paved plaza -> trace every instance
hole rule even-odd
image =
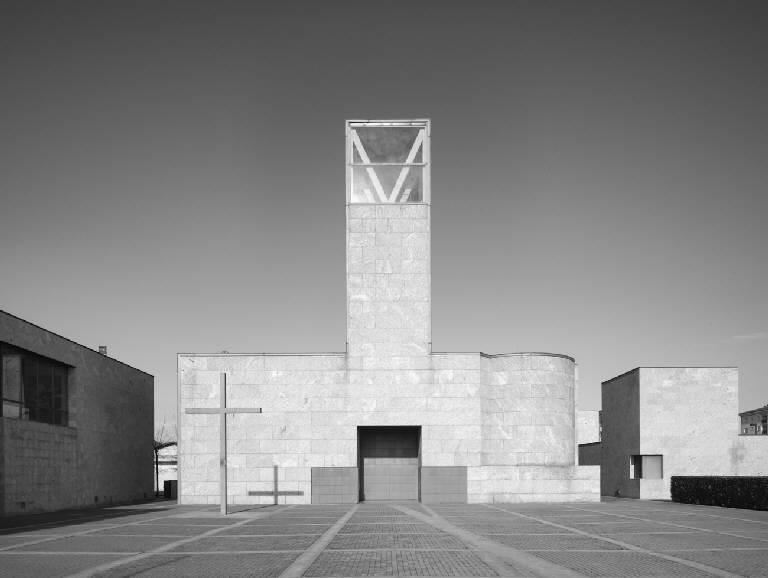
[[[414,502],[363,503],[352,506],[263,506],[220,516],[217,507],[180,506],[167,502],[0,520],[0,576],[108,576],[252,576],[256,577],[429,576],[768,576],[768,512],[719,508],[650,501],[612,500],[600,503],[570,504],[425,505]]]

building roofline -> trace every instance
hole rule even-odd
[[[177,353],[177,357],[234,357],[247,356],[251,357],[256,356],[290,356],[294,357],[301,356],[311,357],[320,356],[346,356],[346,352],[314,352],[296,353],[276,352],[272,353],[268,352],[238,353],[225,352],[207,353],[190,353],[181,352]]]
[[[177,357],[221,357],[260,356],[291,356],[295,357],[304,356],[347,356],[347,352],[312,352],[296,353],[276,352],[272,353],[268,352],[238,353],[227,352],[205,353],[200,353],[178,352]],[[567,359],[575,363],[575,359],[570,356],[562,354],[541,352],[527,352],[511,353],[489,354],[482,352],[475,351],[473,352],[432,352],[427,355],[478,355],[482,357],[489,358],[520,356],[541,356],[562,358]]]
[[[601,384],[606,384],[616,380],[636,371],[643,369],[738,369],[738,366],[726,366],[716,365],[710,366],[691,365],[687,366],[638,366],[623,373],[601,382]]]
[[[0,309],[0,313],[7,315],[17,320],[27,324],[75,345],[112,361],[154,378],[154,375],[130,365],[108,355],[99,353],[98,350],[93,349],[73,340],[48,329],[8,312],[4,310]]]
[[[750,410],[748,410],[739,413],[739,416],[764,413],[768,412],[768,405],[762,407]]]

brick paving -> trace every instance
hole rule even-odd
[[[762,512],[629,500],[610,500],[595,504],[552,504],[436,505],[431,507],[416,503],[365,503],[353,506],[265,506],[219,516],[216,508],[151,504],[0,520],[0,577],[96,576],[115,577],[234,576],[272,577],[417,576],[768,576],[768,512]]]

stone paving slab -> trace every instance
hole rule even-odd
[[[718,551],[694,551],[674,552],[675,556],[717,568],[743,576],[754,577],[768,577],[768,553],[763,550],[722,550]]]
[[[98,553],[133,552],[144,552],[173,542],[177,538],[169,537],[131,536],[96,536],[86,535],[61,538],[19,547],[13,551],[42,552],[75,552]]]
[[[170,550],[176,552],[186,552],[247,551],[269,551],[304,550],[317,540],[317,536],[311,535],[267,536],[218,536],[208,537],[183,544]]]
[[[658,558],[648,554],[625,550],[624,551],[601,552],[560,551],[536,552],[536,556],[546,560],[573,570],[585,576],[594,577],[689,577],[693,578],[706,577],[712,578],[713,574],[672,561]]]
[[[304,524],[280,525],[245,525],[232,528],[228,528],[219,533],[218,536],[237,535],[318,535],[322,534],[330,528],[330,525]]]
[[[395,575],[400,576],[498,576],[498,574],[477,555],[470,552],[457,552],[453,551],[429,552],[418,551],[412,552],[398,550],[395,554]]]
[[[689,533],[665,533],[643,534],[611,534],[611,538],[646,549],[662,551],[673,550],[695,550],[741,548],[755,548],[768,550],[768,543],[747,538],[711,533],[691,532]]]
[[[279,576],[293,561],[299,555],[295,553],[268,553],[231,555],[227,554],[201,555],[155,555],[98,575],[102,578],[125,578],[130,577],[153,578],[207,578],[211,577],[246,578],[269,578]]]
[[[594,504],[507,504],[477,505],[363,504],[352,506],[271,506],[220,517],[216,507],[167,507],[162,510],[137,508],[110,518],[105,509],[58,521],[49,516],[38,524],[5,525],[0,541],[0,576],[63,576],[116,561],[99,576],[281,576],[292,578],[319,576],[696,576],[723,575],[768,576],[768,513],[632,500],[618,500]],[[44,540],[38,544],[20,545],[32,540]]]
[[[358,534],[381,533],[391,534],[394,533],[394,524],[362,524],[349,522],[340,531],[341,534]]]
[[[467,550],[467,545],[459,539],[453,536],[447,535],[425,534],[427,535],[407,534],[398,534],[394,536],[394,547],[398,549],[421,549],[444,550]]]
[[[234,524],[240,521],[236,518],[228,517],[192,517],[170,516],[165,518],[151,520],[143,523],[148,524],[153,524],[166,525],[170,524],[177,525],[202,526],[224,526]]]
[[[398,516],[367,516],[355,515],[350,519],[350,523],[365,524],[371,524],[380,523],[384,524],[413,523],[413,518],[401,514]]]
[[[392,548],[394,547],[394,535],[390,533],[377,533],[375,534],[337,534],[327,546],[328,550],[370,550]]]
[[[308,569],[304,572],[303,576],[314,577],[340,576],[344,577],[359,576],[394,576],[394,566],[392,551],[362,551],[328,551],[321,553]]]
[[[611,550],[626,549],[621,546],[607,541],[600,540],[586,536],[571,533],[571,534],[536,535],[505,535],[491,534],[485,535],[490,539],[505,545],[524,551],[559,550]]]
[[[614,522],[612,521],[601,524],[568,524],[570,527],[593,534],[606,535],[610,535],[618,533],[626,534],[635,533],[650,533],[654,532],[671,533],[675,532],[684,533],[690,532],[690,529],[686,528],[648,522],[636,521],[630,521]]]
[[[0,549],[8,546],[12,546],[20,544],[34,540],[39,538],[32,536],[0,536]]]
[[[196,525],[178,525],[146,524],[134,524],[113,528],[109,528],[90,533],[89,536],[95,536],[158,535],[173,537],[178,537],[193,536],[210,530],[212,526]]]
[[[102,564],[120,559],[123,555],[108,555],[100,554],[96,555],[60,553],[54,556],[50,555],[14,554],[5,553],[0,556],[0,576],[12,578],[55,578],[64,577]]]
[[[479,534],[489,533],[528,534],[556,534],[564,532],[561,528],[546,524],[515,524],[513,521],[507,524],[501,523],[490,524],[488,523],[475,524],[469,523],[461,523],[451,522],[457,526]]]

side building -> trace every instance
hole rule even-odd
[[[2,417],[0,421],[0,515],[12,515],[132,501],[153,496],[153,473],[151,463],[154,413],[154,377],[148,374],[3,311],[0,311],[0,388],[2,392]]]
[[[739,435],[738,408],[738,369],[734,367],[639,367],[602,383],[602,437],[598,448],[580,446],[580,452],[599,451],[601,468],[601,495],[648,499],[670,499],[670,480],[671,476],[764,475],[768,472],[768,454],[762,440]]]

